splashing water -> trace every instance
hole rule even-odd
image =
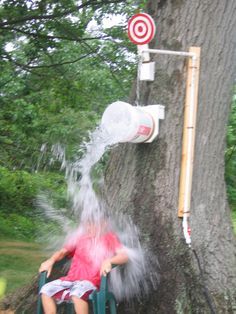
[[[67,187],[68,198],[71,203],[71,215],[72,219],[67,218],[63,211],[56,209],[45,194],[39,196],[38,201],[39,206],[44,209],[46,216],[51,220],[55,221],[61,226],[62,234],[67,240],[74,241],[78,236],[88,232],[88,226],[96,226],[93,230],[97,239],[104,233],[111,231],[117,234],[129,257],[129,262],[125,265],[115,268],[109,277],[109,286],[118,300],[124,299],[129,300],[134,296],[139,297],[148,292],[150,288],[156,288],[158,283],[158,262],[156,258],[151,255],[149,251],[141,246],[139,239],[139,233],[131,218],[123,214],[115,212],[111,213],[104,201],[98,198],[93,188],[91,177],[91,169],[100,159],[109,147],[120,142],[124,139],[130,121],[123,119],[112,123],[114,128],[109,128],[109,132],[102,125],[96,129],[90,136],[90,141],[84,144],[85,153],[82,159],[75,158],[75,162],[69,162],[66,160],[65,153],[60,145],[54,145],[52,151],[53,157],[61,162],[61,169],[65,170],[65,175],[67,182]],[[96,240],[91,250],[93,260],[100,261],[106,255],[97,244]]]

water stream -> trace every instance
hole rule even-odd
[[[135,297],[141,298],[142,295],[148,293],[150,289],[156,288],[158,284],[158,260],[148,250],[141,245],[139,238],[139,231],[132,221],[132,219],[126,215],[116,212],[111,212],[104,200],[95,193],[91,176],[91,171],[93,167],[110,147],[122,141],[131,122],[126,119],[117,121],[108,133],[105,127],[100,126],[92,133],[88,142],[83,144],[83,148],[85,152],[83,158],[74,158],[74,162],[69,162],[66,158],[64,150],[60,145],[54,145],[52,151],[54,159],[61,161],[61,169],[65,171],[65,175],[67,184],[67,195],[70,207],[65,210],[55,209],[51,200],[44,194],[39,196],[38,203],[40,207],[49,220],[55,221],[60,225],[61,231],[61,238],[53,239],[53,244],[62,242],[62,238],[73,240],[80,233],[85,232],[87,226],[96,225],[95,231],[98,238],[103,233],[109,231],[116,233],[127,251],[129,258],[129,262],[124,266],[118,267],[111,272],[109,288],[115,293],[117,300],[125,299],[129,300]],[[102,255],[95,243],[92,251],[97,261]]]

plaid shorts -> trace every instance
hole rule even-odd
[[[87,301],[89,296],[96,288],[91,282],[85,280],[81,281],[73,281],[75,282],[68,281],[64,281],[59,279],[47,283],[41,288],[40,293],[41,294],[45,294],[50,297],[53,297],[56,301],[59,304],[65,301],[70,301],[72,296],[75,296],[84,300],[85,301]]]

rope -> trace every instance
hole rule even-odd
[[[198,267],[200,272],[201,282],[202,280],[202,285],[203,295],[204,295],[211,312],[211,314],[217,314],[215,307],[214,301],[213,301],[207,288],[204,282],[204,277],[203,270],[201,266],[199,258],[195,249],[192,249],[192,251],[197,261]]]
[[[136,96],[135,105],[138,106],[140,105],[140,76],[141,70],[142,60],[142,56],[140,53],[138,56],[138,61],[137,76],[136,91]]]

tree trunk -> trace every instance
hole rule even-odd
[[[177,218],[183,120],[186,74],[186,61],[179,57],[155,56],[156,66],[156,80],[152,83],[144,83],[141,89],[143,105],[160,104],[165,105],[166,117],[161,123],[160,134],[157,140],[151,144],[124,144],[113,150],[106,175],[106,180],[110,206],[122,211],[129,212],[140,229],[142,237],[159,257],[161,281],[158,291],[154,291],[150,299],[131,307],[125,304],[120,313],[208,313],[236,313],[236,250],[229,208],[227,202],[224,175],[224,163],[225,137],[236,63],[236,47],[235,43],[236,27],[236,1],[204,0],[168,0],[156,1],[148,2],[148,13],[155,18],[157,25],[157,42],[153,44],[153,48],[187,51],[190,46],[201,46],[201,64],[194,167],[191,208],[192,247],[197,254],[202,272],[201,276],[197,259],[193,251],[186,246],[182,233],[181,220]]]
[[[166,119],[161,121],[160,134],[157,140],[151,144],[123,144],[113,150],[106,174],[106,184],[109,202],[111,207],[130,213],[141,231],[142,239],[159,257],[161,281],[157,291],[153,291],[149,297],[132,305],[124,304],[120,306],[119,313],[141,313],[145,314],[164,313],[235,313],[236,303],[236,250],[229,209],[227,202],[224,175],[224,160],[226,125],[230,107],[231,93],[236,62],[235,34],[236,30],[236,0],[231,0],[154,0],[148,2],[148,12],[157,22],[157,40],[151,46],[156,48],[185,51],[191,46],[201,46],[201,63],[199,97],[191,210],[192,244],[197,253],[202,271],[201,275],[197,261],[192,250],[186,246],[182,233],[181,220],[177,218],[183,120],[186,73],[186,62],[180,57],[155,56],[156,66],[156,80],[152,83],[144,83],[141,88],[143,105],[164,104],[166,109]],[[32,307],[35,303],[35,298],[30,301],[26,298],[36,294],[32,284],[31,290],[21,293],[11,306],[5,302],[6,307],[18,308],[18,313],[32,313]]]

